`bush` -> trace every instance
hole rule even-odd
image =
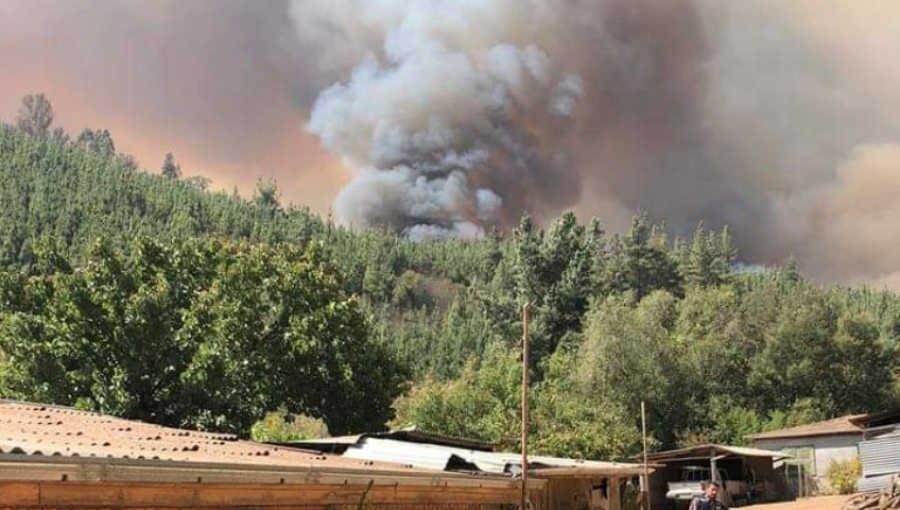
[[[850,494],[856,491],[856,482],[860,478],[862,471],[862,465],[859,457],[855,457],[844,461],[838,461],[832,460],[829,465],[827,472],[827,476],[831,489],[841,494]]]
[[[303,440],[329,437],[329,431],[323,420],[303,415],[295,415],[290,413],[283,407],[277,411],[268,413],[264,419],[254,424],[251,430],[251,439],[258,442],[282,443]]]

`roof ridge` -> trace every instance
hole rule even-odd
[[[861,427],[852,421],[868,415],[864,413],[861,414],[848,414],[836,417],[809,423],[780,428],[747,435],[746,438],[751,439],[769,439],[793,437],[792,433],[799,437],[809,437],[831,435],[849,434],[863,431]],[[827,428],[831,425],[835,425],[837,427]]]

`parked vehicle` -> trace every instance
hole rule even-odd
[[[694,498],[703,495],[703,490],[702,483],[712,479],[710,466],[685,466],[681,468],[680,482],[668,482],[667,499],[675,501],[676,507],[686,507]],[[724,483],[728,481],[727,473],[721,469],[717,469],[717,480]]]

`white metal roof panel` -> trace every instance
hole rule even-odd
[[[355,459],[392,462],[424,469],[446,470],[454,459],[476,467],[480,471],[495,474],[519,474],[521,470],[521,457],[519,453],[503,452],[488,452],[421,443],[412,443],[389,439],[365,437],[359,443],[348,448],[343,456]],[[533,472],[540,476],[541,469],[552,469],[567,468],[569,476],[580,473],[584,475],[610,476],[614,475],[629,476],[641,473],[643,467],[639,464],[581,460],[542,456],[529,456],[529,461]]]

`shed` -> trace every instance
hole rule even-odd
[[[362,460],[310,450],[242,441],[232,435],[171,428],[62,407],[0,400],[0,500],[4,509],[139,509],[153,508],[214,510],[239,507],[279,510],[351,510],[369,507],[378,510],[506,510],[519,502],[520,481],[491,473],[437,472],[402,463]],[[538,480],[532,487],[532,498],[540,500],[547,483]]]
[[[669,483],[681,481],[684,469],[707,468],[711,474],[721,470],[726,474],[725,487],[726,497],[736,501],[766,501],[775,499],[777,493],[774,474],[773,463],[788,456],[780,452],[751,448],[712,444],[706,444],[685,448],[648,454],[648,460],[662,466],[650,476],[650,491],[651,507],[655,509],[671,508],[673,503],[666,498]],[[749,485],[740,489],[734,483],[728,482],[736,480],[750,481]]]
[[[862,474],[857,483],[857,491],[862,492],[878,491],[887,488],[900,473],[900,411],[877,412],[855,420],[853,423],[863,428],[863,440],[858,445],[862,466]]]
[[[470,440],[425,434],[412,430],[383,432],[293,443],[301,447],[341,454],[344,458],[378,462],[390,460],[437,472],[471,472],[510,477],[521,477],[521,454],[513,452],[494,452],[491,445]],[[619,508],[626,482],[641,475],[644,469],[641,464],[570,459],[544,456],[529,456],[529,480],[546,484],[546,490],[541,496],[541,500],[532,500],[533,507],[551,510],[587,510],[592,509],[615,510]]]

